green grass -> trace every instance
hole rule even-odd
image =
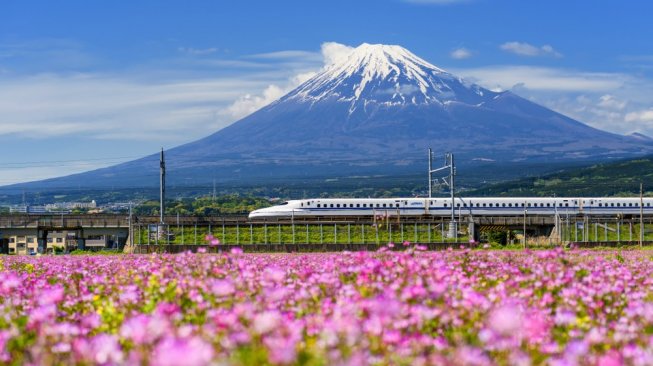
[[[631,228],[628,222],[624,222],[619,225],[615,222],[605,224],[608,230],[601,226],[596,226],[595,223],[589,223],[585,231],[587,237],[586,241],[584,237],[582,228],[575,229],[573,221],[568,227],[564,223],[562,226],[562,235],[563,241],[580,241],[601,242],[605,241],[618,242],[639,241],[640,226],[638,222],[632,222],[632,237],[631,234]],[[653,240],[653,224],[644,224],[644,241],[649,241]]]
[[[271,224],[264,226],[221,226],[207,227],[191,227],[183,227],[170,226],[170,232],[174,234],[174,238],[170,240],[170,244],[206,244],[204,237],[210,233],[224,244],[270,244],[279,243],[283,244],[300,243],[349,243],[354,244],[377,243],[381,244],[391,242],[399,243],[406,241],[421,243],[426,242],[455,242],[456,240],[442,237],[441,227],[437,225],[424,225],[404,224],[403,229],[397,225],[387,225],[381,226],[377,229],[370,225],[349,225],[345,224],[311,225],[298,224],[294,226],[294,240],[293,238],[293,225],[282,225]],[[148,244],[148,239],[146,230],[136,230],[134,244]],[[458,241],[468,241],[468,236],[460,234]],[[150,244],[155,244],[155,239],[150,239]],[[164,238],[159,244],[168,243]],[[462,227],[461,232],[467,228]]]

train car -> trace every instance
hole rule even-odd
[[[453,205],[454,214],[458,216],[468,215],[495,216],[538,215],[576,215],[580,214],[601,216],[610,215],[635,215],[640,213],[640,197],[617,197],[613,198],[597,197],[513,197],[455,197]],[[423,215],[440,216],[450,216],[452,209],[452,198],[321,198],[317,199],[291,200],[275,206],[252,211],[249,215],[249,219],[259,219],[305,217],[356,216],[419,216]],[[643,210],[645,214],[653,214],[653,198],[643,198]]]

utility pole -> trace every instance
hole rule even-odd
[[[165,204],[165,175],[166,167],[165,169],[164,151],[162,147],[160,155],[160,224],[162,225],[164,224]]]
[[[130,241],[129,246],[130,244],[130,251],[131,249],[133,254],[134,249],[133,247],[134,245],[132,219],[132,203],[130,200],[129,205],[129,235]]]
[[[447,169],[449,169],[448,181],[446,178],[442,178],[445,184],[449,187],[451,203],[451,219],[449,229],[449,236],[452,237],[457,236],[457,225],[455,215],[455,175],[456,173],[453,153],[445,153],[445,164],[442,168],[432,169],[432,151],[430,147],[428,150],[429,156],[429,198],[432,198],[432,186],[433,182],[432,177],[432,173]]]
[[[526,249],[526,228],[527,210],[527,205],[525,201],[524,204],[524,208],[523,227],[523,249]]]
[[[640,249],[643,245],[644,233],[643,210],[643,183],[640,183],[640,228],[639,243]]]
[[[428,151],[428,167],[429,171],[428,176],[429,183],[428,184],[428,197],[432,199],[432,187],[433,183],[432,176],[433,171],[432,166],[432,150],[429,146]]]

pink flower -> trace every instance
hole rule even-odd
[[[161,341],[154,350],[152,357],[151,364],[161,366],[176,366],[180,365],[189,366],[198,366],[209,365],[214,355],[214,351],[211,345],[198,337],[184,338],[178,338],[168,337]]]
[[[260,334],[264,334],[269,332],[275,329],[281,322],[281,318],[279,313],[275,311],[265,311],[265,312],[255,315],[253,321],[253,328],[256,332]]]
[[[506,336],[512,335],[520,330],[522,326],[523,318],[520,309],[513,305],[505,305],[494,309],[490,314],[488,323],[490,328],[497,333]]]
[[[38,299],[39,304],[44,305],[57,304],[64,299],[64,288],[60,285],[56,285],[41,292],[41,293]]]
[[[211,286],[211,290],[213,294],[219,297],[225,297],[230,295],[235,292],[235,288],[232,282],[228,280],[214,280]]]

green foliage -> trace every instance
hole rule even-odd
[[[486,239],[487,237],[488,242],[495,244],[506,245],[508,239],[508,235],[506,231],[490,231],[485,233]]]
[[[246,214],[256,209],[270,206],[271,204],[267,199],[250,196],[242,196],[233,194],[219,196],[214,199],[212,197],[184,198],[166,202],[166,215],[187,215],[210,216]],[[146,201],[134,208],[134,213],[138,215],[159,215],[159,202],[154,200],[150,201]]]
[[[573,167],[540,177],[533,177],[495,184],[468,192],[469,196],[597,196],[630,196],[639,194],[640,183],[643,183],[645,188],[653,189],[653,157],[609,163],[599,164],[584,168]]]

